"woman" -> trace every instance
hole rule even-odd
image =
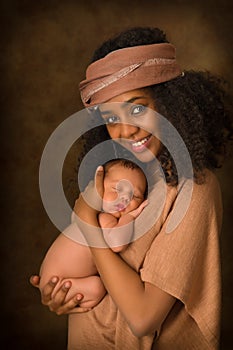
[[[76,313],[69,315],[69,330],[68,349],[201,349],[217,349],[219,341],[219,324],[221,305],[220,265],[218,244],[222,215],[221,196],[217,180],[212,170],[219,167],[224,155],[227,142],[232,133],[229,114],[224,104],[224,95],[219,80],[206,73],[189,71],[182,72],[175,59],[175,50],[161,30],[154,28],[133,28],[104,43],[95,53],[91,64],[87,70],[87,78],[80,85],[81,96],[85,107],[99,106],[94,116],[104,118],[107,128],[94,133],[92,138],[89,134],[85,152],[94,144],[100,142],[109,137],[115,140],[121,152],[129,152],[148,167],[153,166],[156,157],[162,167],[166,183],[166,199],[160,217],[148,231],[132,243],[124,252],[117,254],[107,248],[90,247],[91,253],[102,281],[108,293],[100,303],[88,313],[76,307]],[[179,185],[178,169],[171,154],[174,150],[169,149],[161,142],[162,138],[155,134],[148,114],[151,110],[159,112],[176,128],[185,143],[192,161],[193,173],[193,187],[191,201],[183,218],[169,235],[166,230],[182,189]],[[64,303],[69,284],[64,285],[52,299],[51,295],[57,280],[55,277],[42,291],[42,301],[58,314],[73,312],[74,308],[80,301],[74,298]],[[81,195],[75,204],[75,212],[82,221],[98,227],[98,211],[89,207]],[[100,193],[102,192],[103,171],[96,171],[96,185]],[[152,191],[147,209],[153,216],[153,197],[157,193]],[[38,286],[39,276],[34,276],[31,280],[33,285]],[[99,229],[99,234],[104,246],[104,239]]]

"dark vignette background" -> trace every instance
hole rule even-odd
[[[66,118],[82,108],[78,92],[78,83],[84,76],[85,69],[95,47],[111,35],[133,25],[143,25],[158,26],[166,31],[170,40],[177,46],[178,59],[184,68],[207,69],[226,78],[230,83],[232,92],[233,64],[233,43],[232,39],[233,21],[233,2],[224,0],[190,1],[181,0],[145,1],[132,0],[124,1],[78,1],[72,0],[62,1],[50,0],[46,1],[10,0],[0,2],[1,30],[1,95],[1,183],[2,187],[1,206],[3,229],[1,234],[2,280],[1,288],[3,297],[0,309],[4,311],[1,318],[4,325],[1,340],[1,349],[49,349],[64,350],[66,346],[66,317],[57,317],[41,305],[38,291],[30,286],[28,280],[30,275],[37,272],[45,251],[56,236],[58,232],[48,218],[41,202],[38,184],[38,170],[41,155],[46,142],[53,130]],[[221,240],[222,245],[223,298],[221,350],[232,349],[233,338],[232,297],[233,256],[232,231],[232,171],[233,165],[232,157],[218,173],[222,188],[224,205],[224,221]],[[64,183],[72,202],[74,194],[69,180],[75,178],[74,168],[76,148],[67,159],[64,174]]]

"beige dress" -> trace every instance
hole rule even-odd
[[[122,258],[140,274],[142,280],[151,283],[177,298],[176,302],[162,325],[158,335],[155,339],[154,333],[138,338],[133,335],[126,322],[111,297],[108,293],[97,306],[88,313],[69,315],[68,350],[109,350],[113,349],[122,350],[147,350],[151,349],[162,350],[195,350],[218,349],[221,299],[221,287],[219,247],[219,233],[221,228],[222,212],[221,194],[217,179],[213,173],[207,170],[205,183],[200,185],[194,183],[191,203],[182,221],[171,233],[166,233],[166,225],[173,212],[178,193],[177,188],[168,186],[165,206],[159,218],[151,229],[140,238],[130,244],[126,251],[121,254]],[[124,293],[124,285],[121,292]]]

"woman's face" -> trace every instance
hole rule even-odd
[[[111,99],[99,107],[102,117],[105,120],[108,132],[111,138],[114,139],[134,154],[141,162],[148,162],[158,155],[161,145],[160,140],[152,134],[156,129],[155,107],[154,100],[150,94],[150,92],[145,89],[137,89],[122,94]]]

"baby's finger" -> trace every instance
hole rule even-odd
[[[140,206],[142,209],[146,207],[149,203],[148,199],[147,199],[143,201]]]
[[[146,200],[142,202],[136,210],[137,215],[139,215],[142,211],[148,204],[149,203],[148,200]]]
[[[143,210],[148,204],[149,203],[148,200],[146,200],[142,202],[137,209],[136,209],[131,212],[131,216],[132,214],[134,218],[137,218]]]

